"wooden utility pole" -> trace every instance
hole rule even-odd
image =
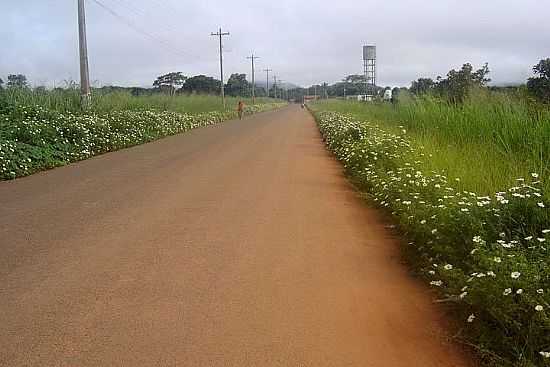
[[[284,88],[283,82],[285,81],[280,79],[277,81],[280,83],[281,87],[281,98],[284,99],[288,99],[288,90]]]
[[[277,76],[273,76],[274,82],[274,98],[277,98]]]
[[[80,75],[81,97],[81,105],[84,110],[89,106],[90,102],[90,92],[89,73],[88,62],[87,49],[86,30],[85,13],[84,0],[78,0],[78,13],[79,35],[79,43],[80,65]]]
[[[252,53],[251,56],[250,56],[246,58],[251,60],[252,72],[252,96],[253,104],[255,104],[255,75],[254,60],[259,58]]]
[[[271,69],[264,69],[263,71],[267,72],[266,73],[266,87],[267,89],[266,94],[269,99],[269,72],[273,70]]]
[[[222,32],[222,28],[220,27],[218,32],[214,33],[212,31],[211,36],[218,36],[219,38],[219,48],[220,68],[221,90],[221,95],[224,108],[224,110],[226,106],[224,90],[224,85],[223,64],[223,52],[222,37],[230,35],[230,33],[228,32]]]

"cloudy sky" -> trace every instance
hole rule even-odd
[[[504,84],[524,81],[531,73],[531,67],[542,58],[550,57],[550,1],[544,0],[337,0],[277,0],[273,1],[224,0],[86,0],[91,80],[97,85],[113,84],[148,86],[161,73],[180,71],[187,75],[204,74],[219,77],[218,41],[209,34],[221,26],[232,34],[224,39],[225,75],[236,72],[250,74],[250,64],[246,56],[253,52],[261,57],[257,62],[257,71],[270,67],[281,79],[304,86],[322,82],[335,82],[347,75],[362,72],[362,45],[366,43],[376,44],[378,51],[378,85],[406,85],[420,76],[436,77],[469,61],[476,66],[488,61],[494,84]],[[0,0],[0,78],[12,73],[24,73],[36,85],[59,85],[65,80],[78,80],[77,0]],[[265,73],[261,72],[256,77],[263,80]]]

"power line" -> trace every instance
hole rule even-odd
[[[140,28],[124,17],[98,0],[90,0],[92,1],[130,28],[148,38],[156,43],[167,51],[179,57],[187,59],[191,57],[198,59],[199,57],[187,53],[174,48],[169,43],[150,33]]]
[[[150,18],[150,12],[146,10],[140,8],[134,7],[132,3],[127,0],[110,0],[116,2],[120,6],[131,12],[139,17],[144,17],[148,19]],[[162,23],[160,24],[155,24],[155,28],[163,28],[161,29],[170,33],[176,33],[180,31],[166,23]]]

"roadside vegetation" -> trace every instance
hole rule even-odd
[[[486,87],[488,70],[486,66],[474,72],[468,63],[460,70],[454,71],[418,91],[418,81],[408,90],[400,90],[399,100],[392,103],[366,103],[326,100],[311,105],[328,147],[344,165],[348,175],[373,203],[387,210],[395,219],[406,240],[405,251],[414,266],[440,294],[440,301],[450,305],[463,323],[457,337],[479,351],[482,359],[489,364],[500,366],[550,366],[550,150],[550,109],[545,99],[548,94],[544,89],[519,88],[510,90],[490,90]],[[538,80],[535,84],[539,87],[545,82]]]
[[[255,105],[250,98],[228,95],[224,109],[219,96],[168,92],[162,86],[151,90],[132,91],[125,88],[106,88],[94,91],[93,102],[85,112],[81,109],[79,92],[73,83],[68,83],[68,87],[51,90],[28,87],[24,75],[10,75],[5,89],[0,82],[0,180],[12,179],[100,154],[144,143],[199,127],[217,123],[238,117],[236,107],[239,100],[245,101],[245,115],[281,107],[282,101],[270,98],[257,98]]]

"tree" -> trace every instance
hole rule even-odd
[[[533,67],[533,71],[535,76],[528,79],[527,83],[527,87],[530,93],[534,95],[536,98],[545,103],[550,103],[550,58],[545,59],[541,60],[538,64]]]
[[[21,74],[12,74],[8,76],[7,88],[26,88],[28,87],[27,83],[27,79],[25,75]]]
[[[433,90],[436,84],[431,78],[420,78],[417,80],[412,82],[411,85],[410,90],[413,94],[418,95],[426,94],[427,93]]]
[[[160,76],[154,81],[153,86],[157,88],[161,91],[168,90],[170,95],[174,95],[176,90],[176,86],[180,86],[184,84],[187,78],[180,72],[172,72],[167,74]]]
[[[400,88],[398,87],[394,87],[392,90],[392,95],[391,100],[392,104],[396,105],[399,101]]]
[[[450,102],[457,103],[462,103],[473,88],[480,88],[485,87],[487,83],[492,80],[486,77],[490,71],[487,63],[481,68],[473,72],[472,64],[465,63],[460,70],[450,70],[447,74],[447,78],[438,77],[436,89],[443,95],[447,97]]]
[[[2,84],[3,86],[4,81],[0,78],[0,90],[2,90],[3,89]]]
[[[357,95],[365,93],[365,75],[361,75],[353,74],[354,75],[349,75],[342,80],[342,84],[337,86],[341,91],[337,91],[337,95],[343,95],[343,89],[346,88],[346,95]]]
[[[220,81],[213,78],[202,75],[197,75],[187,79],[180,90],[184,92],[193,93],[218,94],[220,89]]]
[[[234,73],[229,78],[226,85],[226,90],[225,88],[227,94],[233,96],[249,96],[250,85],[246,79],[246,74],[242,74]]]

